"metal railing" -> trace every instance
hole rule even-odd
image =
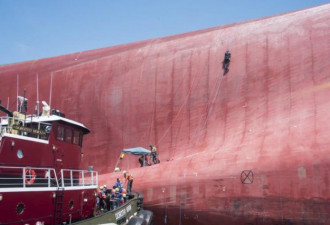
[[[22,167],[10,167],[0,166],[0,188],[36,188],[69,187],[89,187],[93,186],[97,187],[98,181],[98,174],[96,171],[74,170],[61,170],[59,180],[57,177],[55,169],[51,168]]]
[[[75,170],[68,170],[65,169],[61,170],[61,176],[63,180],[62,185],[62,187],[67,187],[86,186],[97,186],[98,182],[98,173],[95,171]]]
[[[23,167],[10,167],[0,166],[0,188],[17,188],[52,187],[56,187],[59,185],[55,170],[50,168]]]

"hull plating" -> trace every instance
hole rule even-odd
[[[120,152],[124,148],[155,144],[159,149],[161,164],[139,169],[138,159],[132,156],[125,157],[118,166],[135,174],[133,188],[144,193],[146,206],[155,211],[160,224],[186,224],[330,224],[330,156],[329,151],[330,113],[329,89],[330,85],[330,4],[269,18],[153,40],[10,65],[0,67],[1,90],[0,95],[4,106],[8,100],[11,111],[16,107],[17,83],[20,91],[27,88],[30,107],[36,99],[36,73],[39,78],[39,96],[50,103],[52,107],[66,112],[67,117],[83,122],[93,132],[85,140],[84,166],[92,165],[101,173],[100,179],[101,183],[111,184],[119,174],[112,173]],[[222,63],[224,52],[228,49],[232,52],[232,59],[229,73],[223,77]]]

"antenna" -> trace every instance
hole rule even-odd
[[[27,99],[25,98],[26,96],[26,91],[24,88],[24,98],[23,102],[24,112],[24,117],[25,115],[24,120],[24,125],[26,123],[26,119],[27,107]]]
[[[37,76],[37,96],[36,107],[35,108],[37,116],[39,117],[39,89],[38,82],[39,84],[38,79],[38,73],[36,74]]]
[[[19,95],[18,97],[19,89],[19,74],[17,74],[17,98],[15,99],[18,99]],[[17,107],[16,111],[18,111],[18,101],[17,103]]]
[[[52,86],[53,76],[53,72],[51,72],[51,78],[50,87],[50,91],[49,104],[49,108],[51,104],[52,94]]]

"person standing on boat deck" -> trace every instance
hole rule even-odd
[[[133,178],[132,174],[130,174],[130,172],[123,171],[123,175],[125,179],[125,184],[127,184],[127,188],[125,189],[127,189],[127,193],[130,194],[132,190]]]
[[[103,210],[107,208],[106,201],[105,202],[106,196],[104,190],[104,186],[100,186],[99,199],[98,204],[99,202],[99,209],[103,211]]]
[[[116,187],[114,188],[122,188],[123,186],[123,185],[119,178],[117,178],[117,180],[114,186]]]

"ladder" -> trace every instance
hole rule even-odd
[[[64,198],[64,188],[59,186],[56,192],[55,202],[54,217],[54,225],[61,225],[62,223],[63,208]]]

